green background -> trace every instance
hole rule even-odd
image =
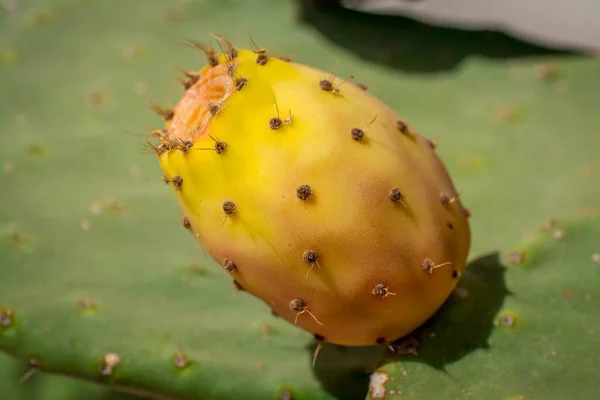
[[[310,368],[310,336],[271,316],[266,307],[246,294],[234,294],[227,276],[208,259],[179,225],[180,212],[170,192],[160,181],[160,171],[154,158],[140,152],[145,138],[131,132],[145,133],[160,127],[160,119],[147,109],[148,100],[171,106],[181,94],[178,68],[199,69],[205,62],[203,55],[183,45],[186,37],[209,42],[208,32],[226,35],[240,47],[250,47],[249,35],[271,54],[291,56],[296,61],[345,76],[353,74],[425,136],[434,139],[466,205],[472,209],[473,244],[470,258],[479,269],[464,281],[484,304],[473,317],[457,308],[455,322],[471,327],[473,341],[481,347],[494,327],[490,323],[504,303],[505,289],[496,252],[504,253],[527,241],[540,225],[553,218],[568,219],[596,215],[600,201],[599,167],[600,129],[600,61],[596,58],[541,48],[498,33],[434,27],[398,17],[380,17],[277,0],[117,1],[28,1],[0,9],[0,217],[0,305],[15,309],[15,328],[0,331],[0,346],[18,357],[0,356],[0,391],[3,399],[132,399],[91,384],[39,373],[20,385],[29,357],[38,357],[44,370],[68,373],[89,379],[203,399],[276,398],[288,386],[296,398],[329,399],[339,391],[365,387],[364,366],[376,363],[381,352],[328,350],[315,376]],[[434,351],[424,348],[424,363],[393,362],[386,367],[404,386],[403,398],[453,398],[465,395],[448,374],[435,369]],[[471,349],[457,352],[450,374],[471,383],[474,398],[483,393],[491,399],[517,395],[521,384],[476,386],[490,350]],[[96,373],[104,353],[114,351],[122,355],[122,364],[110,379]],[[583,398],[561,387],[526,394],[528,398]],[[180,350],[195,361],[182,371],[174,368],[169,359]],[[88,299],[98,306],[93,311],[80,310],[79,301]],[[593,386],[593,376],[580,372],[579,378]],[[576,284],[587,290],[582,273]],[[365,397],[358,389],[347,398]],[[403,380],[405,368],[414,379]],[[586,282],[592,284],[598,275],[589,275]]]

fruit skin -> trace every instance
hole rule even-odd
[[[449,175],[431,143],[408,126],[392,109],[357,85],[308,66],[284,61],[251,50],[238,50],[235,58],[219,55],[219,64],[199,70],[201,78],[192,84],[168,116],[156,150],[162,168],[199,244],[219,263],[233,262],[236,268],[227,268],[238,286],[267,303],[278,316],[334,344],[358,346],[392,341],[410,333],[438,310],[455,287],[464,268],[471,241],[468,217]],[[304,199],[297,193],[302,185],[311,186],[311,197]],[[319,256],[315,263],[302,257],[310,249]],[[377,285],[385,285],[389,293],[373,293]],[[427,271],[427,264],[440,266]]]

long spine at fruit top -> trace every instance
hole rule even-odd
[[[151,146],[184,214],[182,222],[207,252],[232,276],[234,286],[262,299],[279,316],[329,342],[345,345],[365,345],[389,342],[412,332],[435,312],[454,289],[463,271],[470,246],[468,215],[445,168],[435,152],[435,144],[417,133],[407,122],[350,77],[346,79],[283,58],[271,57],[264,49],[240,50],[222,39],[222,53],[196,42],[189,43],[208,54],[208,64],[197,72],[185,72],[185,93],[173,109],[152,106],[165,120],[164,128],[153,132],[159,142]]]

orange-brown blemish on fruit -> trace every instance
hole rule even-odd
[[[208,123],[212,118],[217,117],[218,113],[214,113],[214,106],[218,104],[219,110],[223,110],[223,104],[228,97],[236,90],[236,83],[229,73],[229,67],[225,64],[220,64],[210,68],[205,68],[201,71],[198,80],[190,86],[174,109],[174,116],[170,125],[169,134],[170,139],[196,140],[207,135],[208,131]]]

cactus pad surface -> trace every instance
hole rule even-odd
[[[9,399],[44,400],[73,399],[116,400],[131,397],[106,391],[98,386],[48,374],[57,373],[159,398],[218,400],[240,397],[248,399],[304,399],[365,398],[372,371],[387,354],[387,347],[348,349],[326,344],[312,369],[313,336],[269,315],[271,309],[247,294],[235,292],[222,266],[209,260],[181,225],[181,214],[154,158],[137,152],[151,130],[148,100],[170,107],[182,96],[179,68],[193,70],[205,62],[204,55],[177,43],[185,37],[203,40],[207,31],[223,34],[236,43],[248,46],[248,34],[270,53],[343,76],[353,74],[374,94],[438,144],[436,151],[447,166],[466,205],[472,209],[473,250],[462,281],[470,295],[434,316],[435,337],[422,343],[419,355],[388,362],[371,381],[384,383],[386,398],[434,397],[461,398],[492,394],[498,398],[553,399],[594,397],[598,383],[592,379],[593,367],[582,362],[597,345],[597,286],[594,237],[598,238],[597,221],[591,218],[600,203],[598,151],[600,136],[598,60],[582,57],[539,56],[508,61],[471,55],[455,68],[435,75],[410,74],[401,69],[404,60],[444,60],[445,52],[404,42],[420,35],[397,34],[398,25],[369,16],[325,16],[323,23],[334,30],[353,29],[367,59],[328,41],[311,25],[299,24],[296,2],[264,0],[240,1],[174,1],[83,2],[59,1],[2,2],[0,28],[0,180],[3,189],[0,198],[0,349],[4,352],[0,364],[0,386]],[[585,221],[562,229],[562,240],[554,240],[555,228],[543,233],[544,241],[534,247],[524,246],[524,265],[508,265],[506,255],[548,219],[584,215]],[[497,251],[505,255],[506,268],[481,256]],[[458,34],[446,39],[461,50],[477,37],[458,43]],[[516,316],[514,328],[494,321],[503,316]],[[389,61],[385,68],[373,61],[375,53]],[[413,58],[400,51],[415,48]],[[34,370],[22,385],[18,380]]]

